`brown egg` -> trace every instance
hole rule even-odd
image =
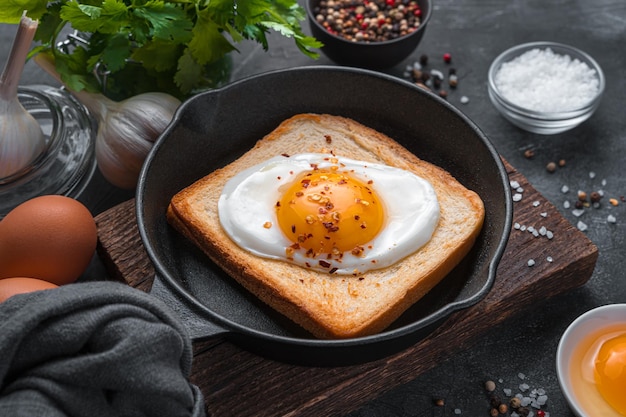
[[[97,240],[97,233],[95,221],[89,210],[81,203],[71,198],[57,195],[49,195],[34,198],[21,204],[9,212],[0,223],[0,278],[23,276],[42,279],[58,285],[74,282],[85,270],[89,264],[95,251]]]
[[[58,288],[58,285],[42,280],[33,278],[21,277],[0,279],[0,304],[13,295],[48,289]]]

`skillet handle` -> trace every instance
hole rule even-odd
[[[194,310],[193,306],[188,306],[181,297],[169,288],[156,273],[150,294],[164,302],[181,320],[187,329],[192,340],[223,336],[230,332],[230,331],[213,322],[207,317]]]

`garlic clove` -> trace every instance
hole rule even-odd
[[[45,147],[45,140],[40,126],[33,116],[24,109],[17,99],[10,101],[0,101],[0,178],[6,178],[20,172],[33,162],[43,151]]]
[[[31,19],[24,15],[20,22],[10,54],[3,72],[0,76],[0,178],[6,178],[18,173],[34,161],[43,151],[45,147],[45,138],[38,122],[20,103],[17,95],[19,79],[23,70],[28,52],[38,26],[38,22]]]

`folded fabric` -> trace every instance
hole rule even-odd
[[[180,416],[205,417],[204,399],[198,388],[189,382],[192,358],[191,342],[183,325],[165,305],[154,297],[120,283],[108,282],[87,282],[67,285],[54,289],[13,296],[0,305],[0,416],[23,417],[141,417],[145,416],[174,417]]]

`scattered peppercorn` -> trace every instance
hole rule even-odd
[[[593,203],[598,203],[602,199],[602,195],[599,192],[595,191],[590,194],[590,201]]]
[[[490,398],[490,406],[497,409],[501,403],[501,399],[497,396],[496,395],[492,395]]]
[[[619,204],[618,200],[614,198],[611,198],[609,201],[611,205],[616,206]]]
[[[534,157],[535,155],[535,151],[532,149],[528,149],[524,151],[524,157],[528,159],[530,159]]]
[[[521,405],[521,400],[517,397],[513,397],[512,399],[511,397],[510,404],[511,408],[516,409],[520,407]]]
[[[423,66],[424,66],[428,65],[428,56],[426,54],[422,54],[419,59],[419,63]]]
[[[499,413],[498,409],[496,408],[491,408],[490,412],[490,416],[493,417],[497,417]]]
[[[585,191],[579,190],[577,194],[577,196],[578,200],[583,202],[587,200],[587,193]]]
[[[439,92],[439,96],[445,99],[447,98],[448,94],[446,90],[440,90]]]
[[[485,390],[488,392],[492,392],[495,390],[496,386],[495,382],[489,380],[485,382]]]
[[[450,74],[449,77],[448,82],[450,87],[452,88],[456,88],[458,84],[458,77],[454,74]]]
[[[507,405],[505,403],[501,403],[498,408],[498,410],[500,414],[504,414],[507,413],[508,409]]]
[[[551,173],[555,172],[557,167],[555,162],[549,162],[546,167],[547,171]]]
[[[558,163],[559,167],[564,167],[566,165],[566,161],[564,159],[560,159]]]
[[[449,53],[444,53],[443,58],[444,62],[446,63],[450,63],[451,61],[451,54]]]
[[[517,410],[517,414],[521,417],[528,417],[530,413],[530,410],[526,407],[521,407]]]
[[[438,398],[437,397],[434,401],[435,405],[439,407],[443,407],[445,404],[445,403],[444,399]]]

